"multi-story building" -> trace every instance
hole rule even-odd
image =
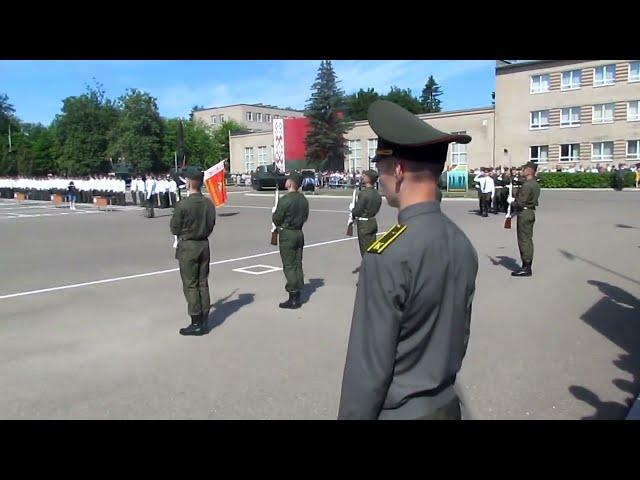
[[[499,61],[496,67],[495,119],[496,137],[494,152],[494,164],[503,164],[510,157],[515,166],[530,160],[539,163],[543,170],[580,164],[584,167],[594,164],[621,163],[634,163],[640,161],[640,61],[622,60],[601,60],[597,61],[535,61],[510,64]]]
[[[473,140],[470,144],[454,144],[449,148],[448,162],[452,164],[468,164],[475,167],[490,165],[487,159],[491,157],[493,146],[493,107],[480,108],[418,115],[419,117],[435,127],[444,131],[466,133],[472,136]],[[250,172],[260,165],[270,164],[274,162],[273,133],[269,131],[231,136],[230,151],[230,171],[235,172]],[[344,170],[362,171],[371,167],[370,160],[375,154],[377,146],[377,137],[366,121],[353,122],[352,128],[344,135],[351,152],[345,157]]]
[[[272,130],[272,123],[274,119],[285,118],[296,118],[304,116],[302,111],[281,108],[269,105],[259,104],[240,104],[209,108],[197,110],[193,112],[194,119],[197,119],[214,128],[225,121],[232,120],[244,125],[251,131],[256,132]]]
[[[449,149],[447,164],[467,164],[471,170],[484,166],[518,166],[530,160],[540,164],[540,171],[554,170],[580,164],[584,167],[622,163],[640,163],[640,60],[573,61],[496,62],[495,106],[418,115],[436,128],[449,132],[465,132],[473,138],[468,145],[452,144]],[[238,172],[250,171],[262,162],[273,163],[273,136],[271,127],[262,132],[231,137],[231,170]],[[366,121],[353,123],[353,128],[344,136],[351,150],[345,161],[344,170],[363,170],[369,168],[369,158],[373,156],[378,140]]]

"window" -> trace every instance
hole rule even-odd
[[[266,165],[268,164],[267,155],[267,147],[265,146],[259,146],[258,149],[258,166]]]
[[[634,61],[636,62],[631,62],[629,65],[629,70],[628,81],[631,82],[636,82],[640,81],[640,61]]]
[[[245,168],[245,172],[250,172],[254,170],[253,151],[253,147],[245,147],[244,154]]]
[[[627,151],[626,156],[627,160],[640,160],[640,140],[628,140],[627,143]]]
[[[349,140],[349,147],[350,151],[349,156],[349,168],[353,170],[360,170],[360,140]]]
[[[377,137],[373,139],[368,139],[368,158],[372,158],[375,157],[376,153],[377,145],[378,141]]]
[[[266,114],[264,115],[265,119],[265,122],[270,123],[271,121],[271,114]]]
[[[530,129],[536,129],[545,128],[549,126],[548,110],[543,110],[541,111],[537,111],[531,112],[530,117]]]
[[[219,117],[219,121],[220,123],[224,123],[225,119],[225,118],[224,114],[220,114]]]
[[[280,119],[280,116],[279,115],[275,115],[273,116],[274,120],[276,119]]]
[[[467,164],[467,144],[456,143],[452,143],[452,147],[451,149],[452,155],[451,157],[453,165],[462,165]],[[452,132],[455,135],[459,135],[466,134],[466,131]]]
[[[253,117],[252,112],[246,112],[246,120],[249,121],[253,121]]]
[[[548,145],[543,146],[530,146],[530,160],[535,163],[548,163]]]
[[[627,103],[627,121],[640,121],[640,101],[631,101]]]
[[[615,83],[615,64],[611,64],[609,65],[599,66],[594,69],[595,73],[594,86],[598,86],[611,85]]]
[[[592,123],[608,123],[613,122],[614,103],[610,103],[608,104],[593,105],[593,116]]]
[[[535,75],[531,76],[530,93],[534,94],[535,93],[541,93],[549,91],[549,75],[547,74],[545,75]]]
[[[261,114],[263,113],[256,113],[256,117],[255,121],[258,122],[262,122],[263,115]]]
[[[211,117],[211,123],[213,124],[217,124],[218,122],[218,117],[214,115],[212,116]]]
[[[560,126],[576,126],[580,125],[580,115],[581,111],[580,107],[570,107],[561,109],[561,115]]]
[[[564,144],[560,146],[560,162],[574,162],[579,161],[580,153],[580,144]]]
[[[600,161],[613,161],[613,142],[597,142],[592,144],[592,150],[591,161],[595,162]]]
[[[562,72],[561,90],[568,90],[579,89],[581,85],[581,70],[574,70],[572,71]]]

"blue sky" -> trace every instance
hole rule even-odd
[[[103,84],[108,97],[117,98],[128,88],[137,88],[147,92],[157,98],[161,115],[168,117],[187,116],[195,103],[206,107],[240,103],[260,103],[303,109],[311,90],[320,60],[196,61],[136,61],[132,60],[86,61],[48,61],[0,61],[0,94],[6,93],[16,109],[16,114],[22,121],[49,124],[60,110],[64,97],[83,94],[86,83],[93,83],[93,77]],[[387,93],[392,85],[411,89],[413,93],[419,95],[429,75],[433,75],[444,90],[443,109],[449,110],[478,107],[491,105],[491,93],[494,89],[494,60],[390,60],[386,61],[341,60],[333,62],[341,86],[347,94],[370,86],[380,93]]]

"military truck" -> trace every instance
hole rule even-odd
[[[285,190],[285,183],[288,177],[285,174],[278,171],[274,163],[270,165],[257,167],[256,171],[251,174],[251,182],[252,188],[258,191],[266,189],[275,189],[276,187],[281,190]]]

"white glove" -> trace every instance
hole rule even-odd
[[[351,211],[353,210],[355,206],[354,203],[350,203],[349,206],[349,210]]]
[[[174,235],[174,239],[173,248],[177,248],[178,242],[178,237]]]
[[[507,200],[508,203],[510,204],[514,202],[515,201],[514,197],[510,196],[509,196]]]
[[[274,212],[275,214],[276,209],[278,208],[274,206],[274,208],[273,206],[271,210],[273,214]]]

